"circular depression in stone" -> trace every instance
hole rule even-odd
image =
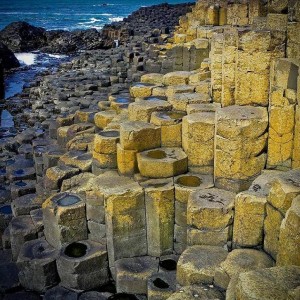
[[[171,259],[167,259],[163,260],[159,262],[159,266],[168,271],[175,271],[177,268],[177,262],[175,260]]]
[[[199,187],[201,185],[202,181],[199,177],[195,176],[182,176],[176,180],[176,183],[182,185],[182,186],[193,187]]]
[[[98,134],[104,137],[119,137],[120,135],[119,131],[103,131]]]
[[[138,300],[138,299],[135,295],[131,294],[123,293],[118,293],[116,294],[115,294],[109,297],[108,300]]]
[[[66,255],[69,257],[74,258],[79,258],[85,256],[87,252],[87,245],[77,242],[73,242],[75,243],[72,243],[65,248],[64,253]]]
[[[73,205],[81,201],[79,197],[74,195],[66,194],[61,197],[61,198],[57,200],[57,204],[64,207]]]
[[[12,212],[11,205],[5,205],[0,207],[0,212],[1,214],[5,214],[9,215],[13,213]]]
[[[160,150],[151,150],[153,151],[150,151],[147,153],[147,157],[155,159],[162,159],[167,157],[166,153],[164,152],[166,151]]]
[[[153,280],[153,282],[154,286],[160,289],[165,289],[169,288],[169,284],[168,284],[163,280],[161,278],[157,278]]]
[[[0,175],[2,175],[6,174],[6,170],[4,168],[0,168]]]

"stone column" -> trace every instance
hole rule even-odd
[[[144,191],[139,185],[139,184],[128,178],[113,174],[109,176],[104,176],[102,182],[99,180],[99,189],[104,196],[105,206],[105,213],[107,240],[107,247],[110,267],[114,267],[114,261],[123,258],[138,256],[142,256],[147,254],[146,214],[145,213],[145,202]]]
[[[269,124],[268,153],[267,168],[274,168],[286,170],[292,167],[293,146],[295,121],[295,109],[297,89],[298,64],[289,59],[279,59],[274,64],[272,69],[270,98],[269,109]],[[297,148],[297,142],[295,139],[295,145]]]
[[[214,154],[214,145],[215,123],[215,112],[201,112],[199,113],[194,113],[184,117],[183,119],[182,132],[182,146],[184,150],[188,156],[188,166],[190,171],[192,171],[203,174],[213,174]]]
[[[285,172],[281,173],[283,174],[277,176],[275,180],[270,183],[270,191],[267,198],[267,212],[264,224],[264,250],[276,260],[279,248],[279,237],[282,236],[280,250],[281,254],[280,260],[282,263],[289,260],[288,256],[285,258],[281,257],[286,254],[283,244],[290,229],[293,233],[290,241],[292,244],[295,240],[297,233],[299,236],[299,229],[295,231],[292,227],[296,225],[290,219],[293,215],[293,210],[297,209],[297,204],[293,207],[289,214],[287,214],[295,198],[299,200],[300,190],[300,170],[298,169]],[[285,222],[282,222],[286,216]],[[293,251],[297,251],[293,248]],[[292,253],[291,258],[292,260]]]
[[[235,90],[236,68],[237,55],[238,45],[238,36],[237,29],[233,28],[224,30],[224,35],[223,52],[222,59],[222,88],[221,101],[222,107],[233,105],[235,102]]]
[[[159,180],[150,180],[145,187],[145,201],[146,211],[147,233],[148,251],[148,255],[159,257],[166,254],[171,254],[173,250],[174,218],[175,218],[174,205],[174,185],[163,180],[157,179]]]
[[[188,246],[195,245],[206,245],[227,247],[231,248],[232,233],[232,229],[234,210],[233,211],[234,205],[235,193],[219,189],[213,188],[212,189],[200,190],[192,193],[189,197],[187,209],[187,222],[188,226],[187,237]]]
[[[174,238],[174,249],[177,254],[181,254],[185,250],[187,243],[187,205],[190,194],[195,191],[199,190],[208,189],[213,187],[213,180],[212,176],[208,175],[203,175],[191,174],[187,173],[189,174],[179,176],[175,178],[175,215]]]
[[[214,102],[220,103],[221,101],[222,85],[222,52],[224,40],[224,35],[219,33],[217,35],[217,33],[213,35],[211,43],[211,51],[210,55],[211,61],[211,85],[212,87],[211,94]]]
[[[267,137],[266,131],[268,124],[268,117],[266,108],[248,106],[244,107],[236,106],[232,106],[223,108],[217,110],[216,121],[215,150],[215,163],[214,174],[216,187],[237,192],[248,189],[251,183],[261,172],[265,168],[266,156],[265,150]]]

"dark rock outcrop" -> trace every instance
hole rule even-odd
[[[18,60],[15,56],[13,52],[5,45],[1,42],[0,43],[0,99],[3,99],[4,97],[4,71],[7,70],[14,68],[16,68],[20,66],[20,64]]]
[[[2,65],[3,69],[7,70],[21,66],[18,60],[15,56],[13,52],[4,44],[1,41],[0,43],[0,62],[2,62]]]
[[[45,29],[33,26],[25,22],[13,22],[0,31],[0,40],[13,51],[16,52],[39,50],[49,53],[60,53],[64,54],[73,53],[79,50],[90,50],[102,48],[103,44],[101,37],[101,33],[94,29],[69,31],[59,30],[46,31]]]
[[[46,46],[42,47],[41,50],[48,53],[65,53],[63,54],[75,52],[79,50],[89,50],[98,49],[102,48],[103,43],[101,37],[101,33],[94,29],[90,29],[86,30],[77,30],[73,31],[55,30],[45,32],[46,42],[47,40]]]
[[[26,22],[13,22],[0,31],[0,40],[10,49],[15,52],[30,51],[36,50],[42,47],[46,44],[45,32],[46,30],[42,28],[36,27],[31,25]]]

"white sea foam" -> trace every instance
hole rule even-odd
[[[98,30],[99,31],[104,27],[102,26],[93,26],[90,28]]]
[[[35,62],[37,58],[37,54],[35,53],[15,53],[16,58],[22,63],[28,66],[31,65],[35,64]]]
[[[78,23],[79,25],[94,24],[95,23],[103,21],[101,19],[93,18],[88,19],[91,21],[82,22]]]
[[[112,17],[108,19],[110,20],[108,21],[112,22],[116,22],[123,21],[123,17]]]
[[[57,58],[57,59],[61,58],[65,58],[69,56],[65,55],[53,54],[46,54],[50,57],[53,58]]]

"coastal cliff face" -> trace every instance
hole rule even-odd
[[[8,216],[3,211],[3,254],[11,248],[12,266],[16,262],[19,269],[18,278],[3,290],[9,293],[15,285],[21,284],[25,289],[45,294],[45,298],[68,294],[80,299],[95,296],[105,299],[148,299],[152,300],[211,299],[263,300],[276,299],[299,299],[300,283],[300,118],[299,114],[300,82],[299,70],[300,60],[300,5],[298,1],[200,1],[181,19],[173,34],[150,30],[146,34],[124,35],[124,45],[107,50],[88,51],[61,66],[58,72],[41,77],[19,97],[30,107],[17,116],[32,126],[7,141],[2,147],[5,160],[0,179],[10,188],[2,190],[1,197],[8,206],[11,199],[13,212]],[[117,28],[109,38],[122,38]],[[107,290],[107,283],[115,284],[115,290]]]

